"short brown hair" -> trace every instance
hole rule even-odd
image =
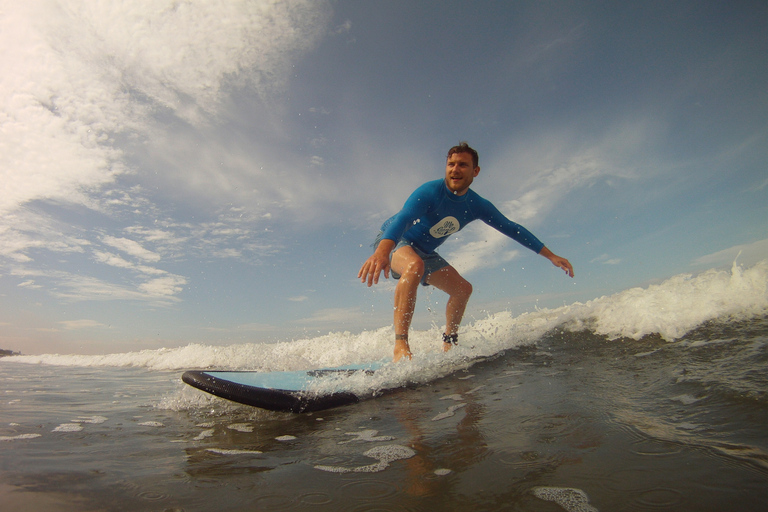
[[[462,141],[458,145],[453,147],[449,150],[446,158],[450,158],[453,154],[462,153],[466,153],[472,156],[473,163],[473,167],[477,167],[479,159],[477,151],[470,147],[467,142]]]

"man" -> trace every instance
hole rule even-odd
[[[573,269],[568,260],[554,254],[526,229],[508,219],[491,203],[468,188],[480,172],[477,152],[464,142],[448,151],[445,178],[425,183],[410,196],[401,211],[383,224],[373,253],[361,267],[358,277],[369,286],[378,282],[381,272],[388,278],[390,269],[396,280],[394,319],[395,337],[394,361],[413,357],[407,340],[419,284],[434,286],[450,295],[446,307],[446,329],[443,335],[443,348],[446,352],[457,342],[459,326],[473,287],[446,261],[434,251],[449,235],[458,231],[473,220],[479,219],[547,259],[573,277]]]

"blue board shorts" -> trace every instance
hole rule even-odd
[[[421,250],[407,241],[401,240],[395,247],[390,255],[403,247],[410,246],[419,257],[423,260],[425,269],[424,274],[421,280],[422,285],[426,286],[429,284],[426,281],[430,274],[451,265],[436,252],[426,253]],[[381,240],[380,236],[384,233],[380,233],[373,245],[374,249],[376,248]],[[392,277],[397,280],[399,280],[401,276],[393,270],[391,270]]]

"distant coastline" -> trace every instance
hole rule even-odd
[[[15,352],[10,350],[0,349],[0,357],[13,356],[21,355],[21,353],[19,352]]]

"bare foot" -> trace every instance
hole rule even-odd
[[[446,352],[452,349],[452,343],[445,343],[444,341],[443,346],[443,351]]]
[[[408,360],[412,359],[412,354],[409,347],[407,340],[395,340],[394,357],[394,362],[397,362],[405,356]]]

